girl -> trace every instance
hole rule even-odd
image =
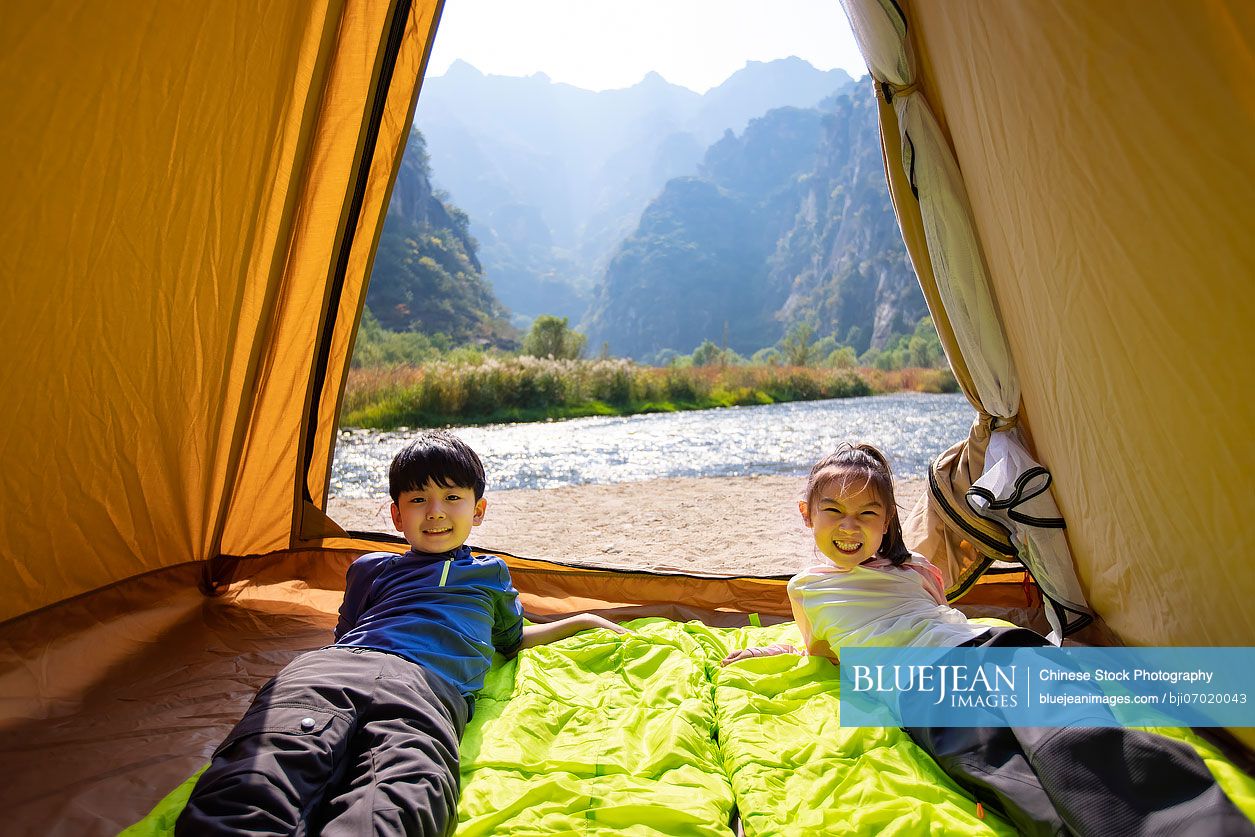
[[[1255,827],[1225,795],[1200,757],[1188,745],[1143,731],[1118,727],[1068,728],[931,728],[905,730],[954,778],[979,799],[999,809],[1025,834],[1163,834],[1182,835],[1255,834]],[[941,571],[904,545],[893,492],[891,469],[884,454],[869,444],[844,444],[812,468],[799,510],[822,558],[790,579],[787,592],[808,653],[834,659],[844,646],[1046,646],[1048,640],[1025,628],[976,625],[946,602]],[[723,661],[725,665],[750,657],[799,652],[790,645],[737,650]]]

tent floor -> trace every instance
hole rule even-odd
[[[6,709],[0,728],[0,755],[6,835],[112,835],[144,816],[160,798],[199,767],[239,717],[257,689],[297,653],[329,642],[342,592],[329,579],[342,579],[348,555],[320,562],[317,572],[291,573],[293,559],[308,568],[310,556],[272,560],[252,580],[235,584],[228,596],[205,597],[196,586],[201,568],[189,565],[127,582],[8,624],[0,635],[0,690]],[[674,605],[644,606],[574,596],[564,599],[529,591],[529,572],[521,568],[515,575],[526,609],[540,622],[564,607],[595,610],[619,620],[655,614],[681,620],[697,618],[710,624],[746,624],[746,613]],[[985,605],[962,605],[973,615],[990,615],[1040,628],[1041,613],[1027,609],[1019,583],[979,585]],[[1103,638],[1090,631],[1087,641],[1101,643]],[[657,578],[641,578],[640,584],[658,584]],[[764,614],[765,623],[785,617]]]

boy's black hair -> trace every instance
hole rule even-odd
[[[425,432],[398,452],[393,459],[389,469],[389,490],[393,501],[398,503],[401,492],[422,489],[428,482],[447,487],[472,487],[477,501],[483,496],[485,488],[485,472],[480,458],[464,441],[447,431],[435,430]]]

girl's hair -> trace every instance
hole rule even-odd
[[[825,457],[815,464],[810,472],[806,488],[806,501],[812,509],[823,491],[836,484],[841,493],[852,487],[856,492],[870,485],[885,507],[888,523],[887,531],[877,554],[898,566],[910,559],[911,554],[904,544],[897,506],[894,496],[891,469],[885,455],[873,445],[841,443],[835,452]]]

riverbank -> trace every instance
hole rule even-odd
[[[543,489],[490,491],[484,524],[472,531],[470,543],[486,550],[499,550],[520,556],[623,569],[728,575],[777,575],[794,573],[801,560],[812,555],[813,542],[796,509],[805,485],[805,477],[752,476],[679,478]],[[332,499],[327,506],[330,516],[346,529],[393,532],[386,500]],[[909,511],[926,490],[925,479],[902,479],[895,484],[900,514]]]
[[[341,426],[378,429],[539,421],[591,416],[617,416],[852,397],[907,391],[939,393],[958,391],[950,370],[913,368],[892,370],[773,365],[769,364],[649,367],[621,359],[573,360],[510,357],[461,362],[442,361],[420,366],[376,367],[350,370]]]

